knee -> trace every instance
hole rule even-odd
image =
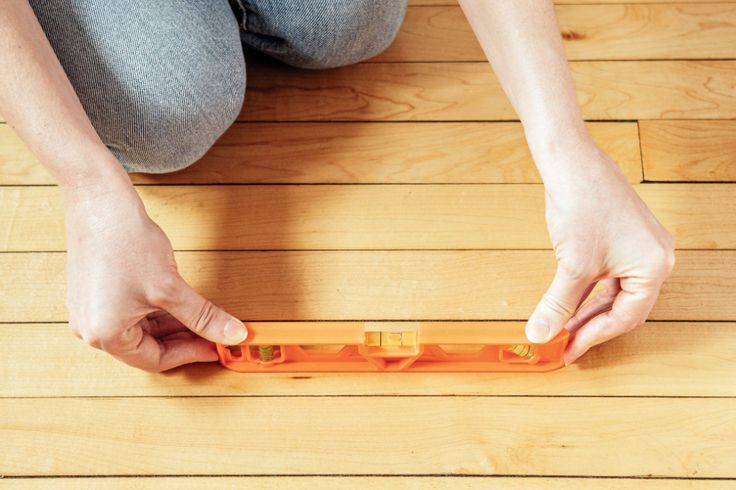
[[[201,80],[187,80],[186,86],[176,87],[169,86],[163,93],[156,86],[140,87],[134,103],[128,104],[123,114],[115,117],[112,124],[101,124],[105,129],[101,135],[104,142],[128,172],[167,173],[186,168],[201,158],[236,119],[242,106],[245,90],[245,64],[233,67],[225,74],[204,73]]]
[[[159,173],[177,170],[197,161],[237,117],[243,100],[245,85],[245,67],[238,25],[227,2],[135,2],[142,7],[132,9],[124,2],[33,0],[31,4],[68,77],[98,134],[127,170]]]
[[[291,15],[295,18],[286,24],[284,36],[289,46],[286,62],[298,67],[314,69],[327,69],[356,63],[380,54],[392,43],[398,32],[406,11],[406,0],[389,0],[378,2],[371,0],[344,0],[336,2],[322,2],[323,8],[314,10],[307,22],[297,11]]]

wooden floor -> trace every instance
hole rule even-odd
[[[74,339],[66,326],[63,228],[59,194],[49,177],[5,123],[0,125],[0,458],[0,487],[179,488],[183,486],[318,488],[366,487],[437,488],[734,488],[736,484],[736,2],[629,0],[559,0],[558,12],[583,110],[596,141],[618,161],[630,181],[678,240],[678,264],[646,326],[594,350],[570,368],[544,375],[432,374],[242,375],[211,365],[190,366],[164,375],[150,375],[130,369]],[[177,175],[133,177],[150,213],[171,237],[183,275],[204,294],[245,320],[433,319],[485,319],[520,323],[528,316],[550,279],[555,265],[543,218],[543,189],[524,144],[521,128],[453,0],[414,0],[399,38],[387,52],[362,65],[322,72],[299,71],[270,63],[250,63],[247,98],[241,117],[201,162]]]

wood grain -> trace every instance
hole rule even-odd
[[[701,4],[601,5],[559,5],[556,11],[568,58],[572,60],[704,59],[736,58],[736,4]],[[397,38],[387,50],[372,60],[397,62],[436,61],[484,61],[486,58],[459,5],[430,7],[410,7]]]
[[[554,271],[555,263],[552,251],[454,251],[331,251],[275,252],[180,252],[176,254],[180,272],[201,293],[239,318],[249,320],[409,320],[413,319],[480,320],[519,320],[527,318],[546,289]],[[736,321],[736,251],[679,251],[675,271],[665,284],[658,302],[650,316],[651,320]],[[0,259],[0,309],[0,322],[54,322],[67,320],[64,298],[65,253],[1,253]]]
[[[645,178],[650,181],[736,181],[736,121],[728,120],[693,121],[675,121],[648,120],[640,122],[642,156],[644,164]]]
[[[677,239],[679,261],[646,325],[594,349],[573,366],[545,375],[446,373],[263,375],[234,374],[210,362],[154,376],[129,368],[73,337],[64,322],[65,254],[63,235],[58,190],[50,177],[7,126],[0,123],[0,323],[0,412],[0,487],[6,488],[379,488],[732,488],[736,480],[736,249],[736,2],[696,0],[555,0],[580,102],[595,140],[619,162],[629,182],[663,181],[635,188]],[[370,63],[320,72],[300,71],[250,56],[247,99],[239,120],[195,167],[167,176],[132,175],[150,211],[173,238],[182,274],[207,297],[245,320],[394,319],[490,319],[523,322],[547,287],[555,266],[543,221],[542,190],[516,117],[454,0],[410,0],[409,15],[395,44]]]
[[[217,364],[191,365],[160,375],[151,375],[124,365],[102,352],[89,347],[72,335],[65,324],[1,324],[0,332],[0,397],[95,397],[118,396],[228,396],[421,395],[444,396],[461,395],[630,396],[670,396],[736,397],[733,375],[736,365],[736,323],[673,323],[651,322],[626,335],[595,348],[576,363],[564,369],[540,375],[522,375],[509,373],[401,373],[386,375],[362,373],[256,374],[241,374],[224,369]]]
[[[4,450],[0,473],[11,475],[239,474],[291,475],[296,474],[423,474],[546,475],[736,477],[736,399],[649,399],[458,397],[350,397],[236,398],[0,399],[0,438]]]
[[[46,170],[39,164],[36,158],[30,150],[18,136],[14,132],[8,124],[0,123],[0,185],[15,184],[29,184],[52,183],[53,180]]]
[[[381,477],[353,476],[347,477],[301,476],[272,477],[268,476],[238,477],[99,477],[85,478],[83,482],[91,488],[103,490],[128,490],[133,486],[140,490],[155,489],[240,489],[244,488],[261,490],[280,489],[311,490],[315,488],[328,490],[335,489],[373,489],[377,488],[418,490],[429,488],[435,490],[456,489],[460,487],[471,490],[484,489],[540,489],[545,490],[552,488],[563,490],[592,489],[651,489],[680,490],[696,488],[711,490],[724,490],[733,488],[733,482],[714,480],[645,479],[597,478],[593,479],[584,477],[570,478],[531,477],[517,478],[511,477],[443,476],[436,477]],[[48,478],[19,479],[7,478],[3,479],[3,488],[9,490],[46,488],[78,490],[80,483],[80,478]]]
[[[482,121],[517,120],[516,115],[487,63],[481,62],[438,63],[366,63],[330,70],[316,71],[300,70],[272,63],[257,66],[249,70],[248,88],[243,109],[238,119],[244,121]],[[602,120],[666,119],[736,119],[736,60],[678,61],[579,61],[570,63],[584,115],[587,119]]]
[[[257,67],[249,71],[249,86],[240,120],[261,121],[331,121],[336,120],[369,121],[386,121],[517,120],[516,115],[497,82],[488,63],[370,63],[324,71],[297,70],[275,64]],[[736,61],[587,61],[570,63],[584,115],[587,119],[610,120],[635,119],[679,119],[736,118]]]
[[[183,171],[161,175],[133,175],[133,181],[139,183],[461,183],[537,183],[541,181],[527,148],[520,123],[423,123],[381,124],[359,123],[240,123],[233,125],[198,163]],[[592,138],[620,165],[630,182],[641,182],[642,176],[637,123],[588,123]],[[0,124],[0,185],[53,184],[53,180],[7,125]]]
[[[534,249],[551,248],[544,216],[544,189],[540,184],[517,185],[338,185],[166,186],[137,187],[149,214],[166,231],[176,250],[413,249]],[[635,187],[661,222],[674,234],[679,249],[736,249],[736,187],[728,184],[710,185],[646,184]],[[0,251],[65,251],[63,212],[59,190],[54,187],[0,187]]]

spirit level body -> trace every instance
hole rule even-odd
[[[526,338],[523,325],[504,322],[472,321],[408,321],[386,322],[327,321],[323,322],[246,322],[249,334],[245,342],[236,346],[216,345],[221,365],[239,372],[376,372],[381,371],[438,372],[539,372],[552,370],[564,366],[563,354],[569,336],[564,330],[547,344],[531,344]]]

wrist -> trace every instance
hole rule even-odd
[[[108,148],[100,141],[76,138],[57,148],[54,153],[44,152],[38,152],[37,154],[41,162],[53,176],[62,191],[72,193],[80,189],[90,189],[99,184],[106,182],[118,182],[129,181],[127,174],[119,162]]]
[[[524,124],[524,130],[527,142],[535,162],[544,164],[547,160],[555,159],[561,155],[570,154],[580,149],[595,145],[583,120],[562,124]]]
[[[529,142],[529,146],[547,192],[553,193],[569,191],[571,186],[586,186],[602,184],[619,172],[616,163],[599,148],[586,131],[585,133],[568,134],[560,138],[546,139],[538,139]]]
[[[63,175],[57,177],[58,184],[66,203],[84,201],[111,194],[117,194],[123,196],[137,195],[127,174],[120,164],[110,152],[82,157],[73,164],[65,165],[66,169]]]
[[[68,244],[77,243],[87,240],[91,233],[99,233],[113,228],[142,222],[148,219],[144,204],[124,171],[121,176],[114,172],[109,174],[102,170],[75,182],[72,186],[62,187],[62,193]]]

